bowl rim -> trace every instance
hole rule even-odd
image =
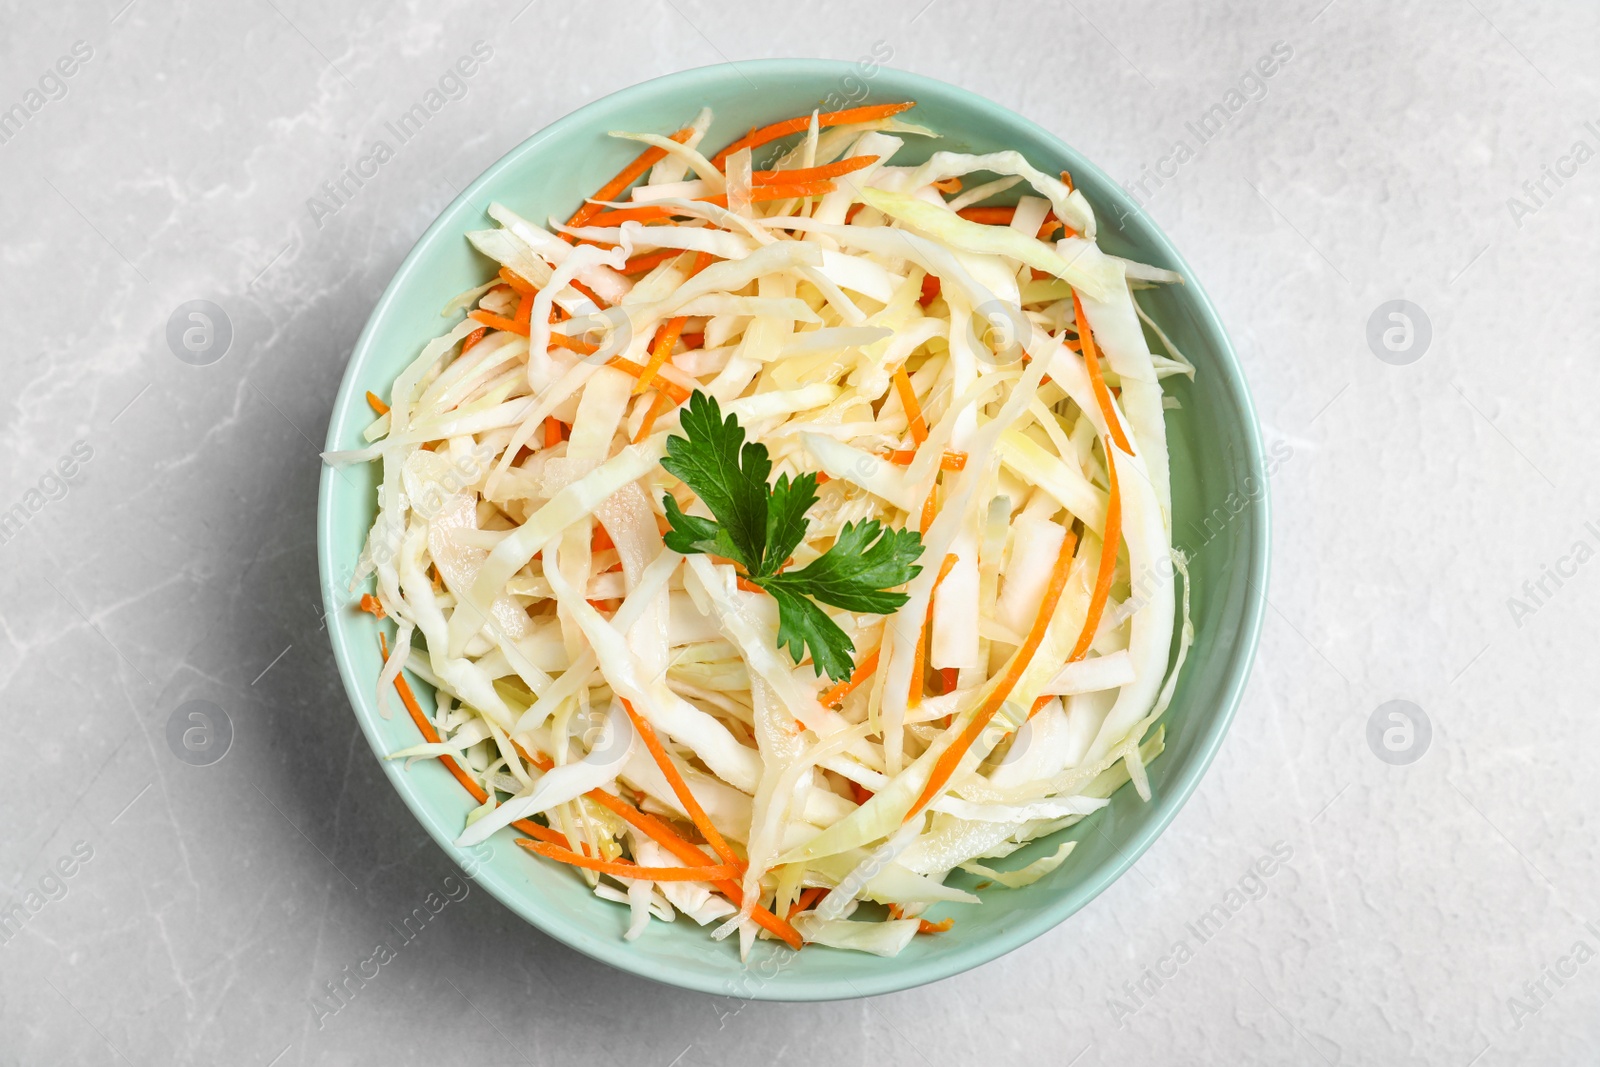
[[[878,68],[922,89],[918,97],[936,95],[982,116],[1025,127],[1073,163],[1073,171],[1094,175],[1108,190],[1121,227],[1159,250],[1185,279],[1184,289],[1200,328],[1213,344],[1215,363],[1243,423],[1242,460],[1263,487],[1240,516],[1247,519],[1250,548],[1238,635],[1224,675],[1221,697],[1200,726],[1194,758],[1167,781],[1161,794],[1149,800],[1155,814],[1098,874],[983,941],[924,959],[911,969],[886,960],[884,969],[870,978],[829,978],[799,987],[764,981],[740,998],[794,1003],[850,999],[912,989],[988,963],[1026,944],[1087,906],[1136,862],[1175,819],[1206,774],[1238,710],[1255,656],[1264,619],[1270,558],[1270,492],[1258,419],[1237,355],[1216,308],[1171,240],[1111,176],[1049,129],[973,91],[921,74],[879,64]],[[777,75],[846,74],[857,70],[854,62],[828,59],[780,58],[718,63],[669,73],[605,94],[545,126],[511,148],[465,187],[420,235],[388,283],[352,348],[330,415],[324,446],[331,451],[364,391],[355,371],[367,361],[374,335],[451,216],[549,138],[592,124],[595,111],[651,97],[654,93],[753,69]],[[458,864],[463,856],[452,844],[458,830],[446,826],[412,776],[384,756],[373,695],[352,669],[351,640],[335,592],[336,562],[333,558],[335,469],[321,465],[317,512],[318,570],[328,634],[345,692],[362,730],[391,784],[429,835]],[[602,963],[667,985],[713,995],[729,995],[726,982],[671,970],[637,954],[621,938],[603,938],[549,919],[528,903],[527,894],[490,866],[468,875],[510,910],[552,938]]]

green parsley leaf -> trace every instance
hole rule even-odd
[[[791,658],[797,663],[804,659],[806,647],[810,649],[815,674],[825,673],[835,682],[849,679],[855,666],[851,657],[855,647],[846,633],[814,602],[783,587],[764,586],[777,602],[779,607],[778,647],[787,646]]]
[[[806,511],[818,500],[816,475],[782,476],[769,487],[771,465],[765,446],[745,440],[745,432],[733,415],[724,419],[716,401],[697,390],[680,420],[685,436],[669,436],[663,466],[697,494],[715,519],[687,515],[669,493],[663,501],[670,528],[664,539],[670,549],[684,554],[709,553],[735,560],[747,578],[773,596],[779,605],[778,643],[799,663],[809,651],[815,672],[841,682],[852,674],[854,646],[845,631],[826,614],[817,602],[852,612],[883,614],[899,609],[908,599],[904,593],[886,591],[912,580],[922,569],[914,563],[924,549],[918,532],[888,529],[876,520],[844,525],[833,547],[799,571],[779,572],[807,533]]]
[[[922,567],[914,565],[923,548],[919,534],[914,531],[887,529],[874,519],[857,524],[845,524],[832,548],[803,568],[770,577],[768,584],[779,585],[806,594],[823,603],[852,612],[886,614],[895,611],[907,601],[907,594],[884,591],[889,587],[903,585],[920,573]]]
[[[753,442],[745,444],[745,431],[732,414],[723,420],[718,401],[696,390],[680,420],[687,437],[669,436],[663,467],[693,489],[709,509],[726,536],[727,555],[753,574],[760,570],[766,542],[770,463],[765,446]]]

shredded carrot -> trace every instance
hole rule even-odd
[[[639,429],[631,441],[636,444],[648,437],[653,429],[655,423],[658,419],[675,405],[669,395],[664,392],[657,392],[640,425]]]
[[[1107,468],[1109,492],[1102,550],[1096,580],[1084,626],[1068,662],[1076,662],[1085,656],[1093,640],[1109,596],[1121,537],[1121,504],[1115,462],[1107,448]]]
[[[835,189],[834,182],[825,179],[805,183],[760,185],[752,186],[749,199],[751,203],[819,196]],[[598,227],[616,226],[626,221],[651,221],[669,218],[682,213],[677,208],[658,204],[645,204],[638,207],[620,208],[597,214],[590,219],[591,224]],[[696,202],[705,203],[725,208],[729,205],[726,193],[696,198]]]
[[[664,323],[658,330],[651,349],[649,359],[632,390],[634,395],[640,395],[649,388],[661,367],[667,362],[687,320],[687,316],[675,316]],[[714,258],[709,252],[698,252],[688,277],[693,277],[711,263]]]
[[[603,789],[597,788],[585,794],[586,798],[604,807],[660,844],[690,867],[706,865],[707,855],[661,820],[643,812]],[[758,904],[753,909],[751,917],[755,922],[797,950],[803,947],[804,941],[790,924]],[[396,688],[411,717],[426,741],[438,744],[439,736],[423,714],[403,676],[396,676]],[[564,835],[525,818],[513,823],[513,827],[541,841],[570,850],[570,844]],[[486,800],[486,793],[449,755],[441,755],[440,760],[480,805]],[[742,906],[743,894],[739,883],[731,879],[717,879],[713,885],[737,906]],[[535,757],[518,744],[517,748],[534,764],[548,771],[553,764],[547,757]],[[388,655],[386,642],[380,633],[380,646],[386,660]]]
[[[920,446],[927,439],[928,429],[911,382],[903,366],[895,369],[893,381],[908,419],[910,432],[915,443]]]
[[[534,296],[538,294],[538,289],[508,267],[502,267],[498,273],[499,277],[514,291],[523,296]]]
[[[930,492],[924,503],[919,520],[919,533],[925,536],[933,523],[937,514],[938,507],[937,503],[938,493],[936,485]]]
[[[732,877],[733,869],[727,865],[710,865],[690,867],[643,867],[626,860],[609,861],[588,857],[555,845],[526,839],[517,839],[515,843],[539,855],[563,863],[616,877],[655,881],[717,881]]]
[[[531,332],[531,318],[534,301],[534,295],[523,295],[520,301],[513,320],[521,330],[521,332]]]
[[[553,346],[558,347],[584,355],[589,355],[599,350],[598,346],[590,344],[574,336],[553,331],[549,335],[550,342]]]
[[[1069,532],[1064,540],[1036,617],[1022,645],[1013,656],[992,690],[976,710],[961,733],[939,756],[921,795],[907,814],[905,821],[909,821],[940,795],[969,749],[1009,697],[1044,638],[1066,584],[1072,561],[1076,538]]]
[[[800,169],[753,171],[752,185],[800,184],[837,177],[859,170],[877,161],[880,157],[873,155],[846,157],[826,165]]]
[[[851,781],[849,783],[853,799],[858,806],[863,805],[876,794],[872,791],[867,789],[858,783]]]
[[[1067,170],[1063,169],[1060,173],[1060,179],[1070,191],[1074,190],[1074,185],[1073,180],[1070,174]]]
[[[544,423],[544,447],[548,449],[554,447],[562,441],[562,424],[553,417],[547,416]]]
[[[724,169],[727,156],[743,148],[756,148],[786,136],[808,130],[814,116],[807,114],[775,123],[754,131],[722,149],[711,161],[719,170]],[[915,106],[914,101],[892,104],[866,106],[817,114],[815,118],[819,129],[840,125],[871,121],[891,117]]]
[[[827,894],[828,890],[824,887],[809,887],[803,891],[789,910],[786,917],[792,920],[796,914],[811,909],[821,897]]]
[[[919,298],[919,304],[926,309],[941,293],[941,285],[939,277],[933,274],[925,274],[921,283],[921,294]]]
[[[974,222],[993,225],[1007,225],[1012,221],[1016,210],[1014,206],[979,206],[962,208],[957,213],[961,218]]]
[[[1040,711],[1054,698],[1054,695],[1046,693],[1037,698],[1031,707],[1027,717],[1030,721]]]
[[[663,263],[674,259],[683,254],[683,249],[668,248],[649,253],[644,253],[633,257],[627,260],[621,273],[628,275],[642,273],[653,269]]]
[[[651,146],[598,190],[595,195],[584,202],[568,220],[568,227],[582,227],[602,209],[590,201],[614,201],[653,165],[666,157],[666,150]],[[673,142],[684,143],[692,135],[693,129],[686,127],[670,135]],[[563,239],[573,244],[575,239],[563,233]]]
[[[380,417],[387,414],[390,410],[390,406],[369,390],[366,394],[366,398],[369,405],[375,412]]]
[[[961,177],[952,177],[939,181],[933,182],[932,185],[942,193],[947,195],[959,192],[963,186]]]
[[[1125,453],[1132,455],[1132,449],[1124,433],[1116,414],[1100,368],[1098,352],[1078,294],[1074,290],[1073,297],[1077,328],[1084,361],[1089,374],[1098,405],[1114,442]]]
[[[952,693],[957,689],[959,674],[958,668],[943,668],[939,670],[941,683],[941,695]]]
[[[947,450],[941,456],[940,467],[942,471],[956,472],[964,470],[969,455],[963,451]],[[894,464],[904,466],[910,465],[916,458],[916,449],[890,451],[886,458]]]
[[[860,661],[848,679],[831,687],[820,695],[819,702],[825,707],[838,706],[875,671],[879,663],[881,648],[874,650]]]
[[[702,849],[685,839],[663,820],[643,812],[602,789],[595,789],[585,796],[611,811],[670,851],[683,863],[702,866],[708,858]],[[797,950],[803,946],[803,940],[788,922],[757,904],[752,913],[752,919]],[[742,906],[743,894],[738,882],[731,879],[717,881],[714,886],[736,905]]]
[[[845,218],[846,225],[853,223],[855,217],[867,206],[862,202],[858,202],[851,205],[847,210]]]
[[[479,327],[468,334],[463,340],[461,346],[461,353],[464,354],[482,340],[487,334],[487,327]]]
[[[659,375],[655,387],[666,393],[678,404],[684,403],[689,397],[689,390]],[[644,372],[645,368],[620,356],[616,356],[607,361],[606,365],[621,370],[638,379]]]
[[[402,674],[397,674],[394,683],[404,705],[425,741],[436,745],[440,740],[439,735],[423,713],[408,683]],[[454,758],[448,755],[441,755],[438,759],[480,805],[486,801],[487,795],[481,786],[462,769]],[[520,820],[512,825],[540,840],[567,848],[569,843],[565,835],[529,820]],[[388,660],[388,647],[384,635],[380,633],[379,642],[384,659]]]
[[[490,328],[514,333],[524,336],[528,336],[530,332],[530,325],[525,323],[520,324],[512,319],[491,313],[480,308],[469,312],[468,317]]]
[[[933,934],[946,932],[952,928],[954,923],[953,917],[948,917],[938,922],[934,922],[924,919],[919,921],[918,934]]]
[[[381,620],[386,617],[384,610],[378,598],[371,594],[363,594],[358,603],[358,610],[374,615],[375,619]]]
[[[637,713],[628,700],[622,698],[621,703],[648,750],[667,780],[676,796],[693,823],[720,858],[740,875],[744,870],[744,865],[709,819],[661,743],[650,723]]]
[[[927,649],[928,633],[931,629],[933,610],[933,597],[958,560],[957,553],[948,553],[942,563],[940,570],[930,594],[929,604],[916,641],[912,673],[908,693],[908,707],[917,707],[921,703],[924,691],[925,656]]]
[[[601,552],[614,548],[615,544],[606,528],[602,523],[596,522],[593,527],[591,535],[591,552]]]
[[[681,334],[681,339],[688,350],[693,350],[703,348],[705,341],[705,335],[703,331],[698,332],[686,333]]]

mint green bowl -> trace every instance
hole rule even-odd
[[[1056,136],[988,100],[936,80],[883,67],[866,80],[855,64],[816,60],[766,60],[688,70],[618,91],[556,122],[516,147],[471,184],[424,233],[387,288],[355,346],[332,413],[327,448],[354,449],[371,417],[364,393],[386,394],[397,373],[447,324],[439,310],[453,295],[492,276],[489,263],[470,249],[463,232],[491,225],[484,208],[496,199],[534,220],[567,213],[636,154],[637,146],[605,136],[611,130],[671,132],[707,104],[717,113],[707,144],[720,145],[752,128],[855,94],[855,102],[919,101],[908,117],[941,133],[937,147],[974,152],[1017,149],[1047,173],[1066,168],[1099,214],[1104,249],[1181,272],[1189,282],[1141,294],[1149,313],[1199,369],[1195,381],[1167,379],[1182,407],[1168,412],[1176,541],[1192,553],[1194,645],[1165,722],[1167,750],[1149,769],[1154,798],[1146,804],[1128,787],[1094,818],[1024,850],[1012,862],[1028,862],[1070,837],[1081,843],[1064,865],[1028,888],[985,890],[982,905],[941,908],[957,921],[948,933],[917,938],[898,958],[886,959],[813,946],[796,955],[777,943],[760,942],[742,967],[734,941],[714,942],[688,919],[653,925],[634,943],[623,942],[626,908],[597,899],[572,872],[529,856],[502,831],[487,862],[476,863],[451,843],[473,802],[437,762],[382,762],[386,773],[425,829],[495,897],[549,935],[596,959],[657,981],[713,994],[753,999],[815,1001],[888,993],[944,978],[1000,957],[1068,918],[1114,881],[1150,846],[1190,796],[1220,745],[1246,682],[1264,610],[1269,538],[1262,446],[1244,378],[1217,314],[1174,247],[1113,181]],[[417,730],[402,711],[386,720],[375,709],[375,682],[381,666],[374,619],[354,611],[345,587],[375,513],[375,466],[322,472],[318,520],[320,572],[332,644],[351,704],[374,751],[380,756],[418,742]],[[912,136],[896,162],[920,161],[937,146]]]

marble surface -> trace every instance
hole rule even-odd
[[[0,783],[0,1064],[974,1063],[1561,1064],[1592,1061],[1600,1032],[1600,861],[1595,842],[1595,636],[1600,497],[1585,470],[1593,458],[1600,119],[1594,6],[1485,0],[1007,4],[706,3],[173,3],[168,0],[29,6],[8,0],[0,43],[0,698],[10,731]],[[1272,607],[1246,701],[1210,775],[1172,827],[1132,872],[1066,925],[994,964],[927,988],[861,1002],[792,1006],[700,997],[609,971],[534,932],[480,890],[455,898],[336,1013],[318,1014],[309,999],[366,959],[394,921],[455,872],[385,783],[344,702],[321,625],[313,530],[319,443],[347,354],[373,303],[412,241],[464,183],[531,131],[610,90],[678,68],[778,54],[858,58],[878,47],[897,65],[961,83],[1056,130],[1130,185],[1189,257],[1235,335],[1277,463]],[[336,211],[308,205],[482,40],[492,49],[428,124]],[[192,300],[220,307],[229,344],[178,312]],[[1232,900],[1221,929],[1191,925]]]

